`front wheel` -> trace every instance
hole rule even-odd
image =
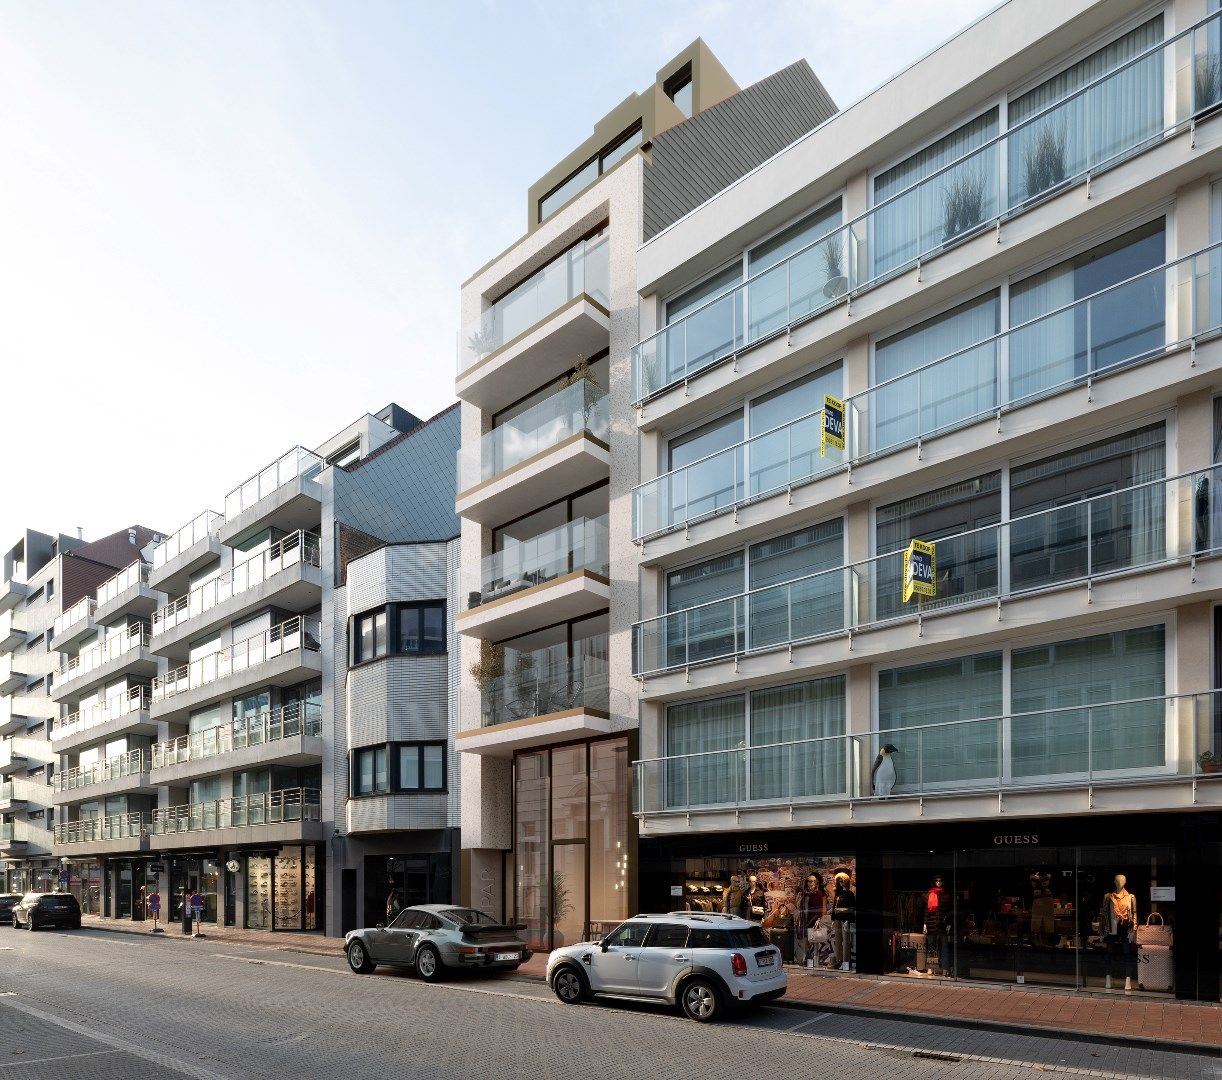
[[[718,1018],[722,1011],[722,1005],[718,989],[709,980],[698,978],[687,983],[680,994],[680,1005],[685,1016],[698,1022],[710,1022]]]
[[[27,928],[30,932],[34,932],[36,929],[35,918],[32,912],[28,918],[27,924]]]
[[[20,929],[20,923],[15,913],[12,917],[12,925],[13,929]]]
[[[375,970],[376,965],[370,958],[364,945],[358,940],[349,944],[346,955],[349,965],[353,972],[360,974],[369,974]]]
[[[430,945],[423,945],[417,951],[415,961],[416,972],[420,978],[427,982],[438,982],[442,977],[442,965],[439,955],[434,947]]]
[[[580,973],[569,966],[564,966],[557,971],[552,980],[552,989],[561,1002],[570,1005],[580,1004],[585,996],[585,988]]]

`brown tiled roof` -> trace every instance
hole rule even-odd
[[[88,559],[93,562],[119,570],[124,569],[140,557],[140,551],[152,542],[155,530],[139,525],[135,525],[75,548],[64,554],[68,557]],[[133,530],[135,534],[135,544],[128,538]]]

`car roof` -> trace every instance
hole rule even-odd
[[[628,921],[639,921],[662,920],[669,922],[681,921],[699,925],[713,925],[727,929],[737,929],[754,927],[758,924],[737,916],[714,913],[698,913],[686,911],[677,911],[668,913],[645,913],[632,916]]]

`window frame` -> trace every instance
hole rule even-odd
[[[439,740],[389,741],[352,749],[350,763],[350,798],[359,799],[398,793],[435,795],[449,793],[450,766],[448,741]],[[426,786],[426,749],[440,749],[441,786]],[[416,751],[417,785],[408,787],[404,784],[401,763],[403,750]],[[361,762],[367,757],[372,759],[373,788],[369,790],[361,790]],[[378,770],[376,757],[379,753],[384,755],[385,787],[377,787]]]
[[[387,744],[375,744],[356,748],[352,751],[350,792],[351,798],[362,798],[385,795],[391,791],[391,776],[389,766],[389,752]],[[371,760],[372,785],[367,791],[362,788],[362,766],[365,759]],[[383,756],[383,769],[385,777],[385,787],[378,788],[378,764],[377,759],[380,752]]]
[[[350,617],[348,633],[348,667],[353,669],[394,656],[420,657],[448,655],[450,631],[448,600],[444,597],[389,602],[379,607],[360,612]],[[440,609],[443,632],[441,647],[408,651],[403,648],[403,636],[401,632],[401,613],[404,609],[416,611],[420,639],[423,643],[424,615],[425,610]],[[363,638],[365,625],[371,626],[372,656],[363,656]],[[378,623],[380,619],[382,623],[385,644],[382,651],[378,650]]]

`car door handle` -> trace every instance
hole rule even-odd
[[[633,955],[625,955],[624,957],[625,961],[630,962],[636,961],[637,957]]]
[[[674,954],[673,959],[677,961],[689,961],[690,957],[684,954]]]

